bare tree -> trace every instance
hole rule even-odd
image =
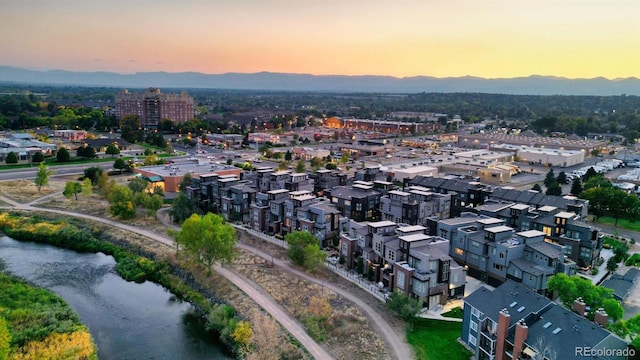
[[[534,360],[557,360],[557,355],[555,351],[546,341],[546,339],[542,336],[537,336],[535,343],[531,346],[535,352],[532,358]]]

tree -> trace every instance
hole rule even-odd
[[[545,193],[546,195],[550,195],[561,196],[562,194],[562,189],[559,183],[554,181],[547,189]]]
[[[44,161],[44,156],[42,152],[41,151],[37,151],[37,152],[33,154],[31,161],[34,163],[39,163],[43,161]]]
[[[86,178],[82,181],[81,190],[83,196],[90,196],[93,192],[93,186],[90,179]]]
[[[577,177],[573,180],[572,185],[570,191],[571,194],[575,196],[579,196],[582,192],[583,190],[581,181],[579,177]]]
[[[305,161],[303,160],[299,160],[296,165],[295,170],[298,173],[302,173],[305,171],[306,165]]]
[[[18,158],[14,151],[12,151],[7,154],[5,161],[8,164],[14,164],[18,163]]]
[[[99,167],[94,166],[92,167],[86,168],[84,171],[84,178],[89,178],[91,181],[92,185],[97,185],[98,181],[98,179],[102,176],[103,172],[103,169]]]
[[[113,167],[118,170],[119,170],[121,174],[124,171],[122,170],[130,171],[131,168],[129,163],[125,160],[122,158],[117,158],[114,162],[114,163]]]
[[[319,168],[322,164],[323,162],[321,158],[317,157],[313,157],[310,161],[310,165],[314,168]]]
[[[151,216],[155,216],[156,212],[163,206],[164,200],[162,196],[157,194],[150,195],[146,194],[147,196],[143,198],[142,204],[147,210],[147,214]]]
[[[284,159],[285,161],[290,162],[292,159],[292,154],[290,150],[287,150],[285,154]]]
[[[71,196],[75,196],[75,200],[77,200],[77,194],[81,192],[82,192],[82,187],[80,183],[72,181],[68,181],[70,182],[66,182],[64,192],[63,190],[63,194],[67,199],[71,198]]]
[[[417,299],[413,299],[407,295],[399,291],[394,291],[389,297],[386,302],[386,307],[390,310],[397,316],[406,321],[412,326],[415,320],[416,316],[421,310],[422,306]]]
[[[61,147],[57,152],[56,156],[57,162],[69,162],[71,159],[70,153],[69,152],[65,147]]]
[[[142,141],[144,137],[141,126],[141,123],[138,115],[130,115],[124,117],[121,122],[121,138],[131,143],[134,143]]]
[[[289,245],[288,253],[287,254],[294,264],[302,266],[311,271],[315,271],[320,264],[324,263],[327,254],[319,248],[319,241],[312,233],[305,231],[295,231],[286,235],[285,239]]]
[[[542,190],[541,186],[537,183],[532,187],[532,190],[540,192],[542,192]]]
[[[85,143],[77,149],[77,155],[78,157],[89,158],[94,158],[96,157],[96,153],[94,148],[90,146]]]
[[[111,144],[109,144],[105,151],[105,153],[113,156],[120,154],[120,149],[113,143]]]
[[[349,152],[345,152],[341,155],[340,162],[344,164],[348,162],[350,159],[350,154]]]
[[[182,225],[180,231],[175,235],[177,244],[199,264],[205,267],[206,271],[210,274],[211,268],[215,261],[220,261],[223,263],[227,263],[231,261],[233,257],[233,247],[235,246],[236,238],[235,229],[229,224],[225,222],[221,215],[209,213],[203,216],[195,214],[191,215]]]
[[[185,192],[188,187],[193,183],[193,178],[191,174],[192,173],[186,173],[181,180],[179,184],[179,191],[181,192]]]
[[[201,214],[202,212],[200,208],[198,208],[194,202],[190,200],[184,192],[179,192],[174,201],[170,210],[170,215],[173,221],[177,223],[182,223],[192,215],[195,214]]]
[[[38,170],[36,174],[35,183],[39,192],[40,192],[41,188],[47,185],[49,181],[49,177],[55,173],[53,170],[49,170],[47,166],[43,163],[40,163]]]
[[[133,192],[126,186],[118,185],[112,187],[107,196],[110,204],[110,211],[113,216],[118,216],[123,219],[130,219],[134,217],[136,213],[136,209],[134,205],[134,199]]]
[[[583,176],[583,182],[585,183],[591,178],[598,175],[594,168],[593,167],[589,167],[589,168]]]
[[[563,171],[561,171],[558,175],[556,179],[556,180],[559,184],[563,184],[567,183],[567,177],[565,172]]]
[[[144,191],[148,188],[149,184],[149,182],[145,179],[141,177],[135,177],[129,181],[128,186],[134,194],[143,192]]]
[[[554,172],[552,168],[550,168],[546,175],[544,182],[543,182],[546,187],[549,188],[552,184],[556,182],[555,176]]]
[[[571,306],[573,302],[576,298],[581,297],[586,305],[590,307],[590,316],[592,317],[594,312],[601,307],[607,306],[615,316],[621,315],[622,307],[613,297],[613,290],[595,285],[589,280],[578,276],[570,276],[560,273],[550,277],[547,284],[549,292],[556,292],[562,303],[566,306]],[[615,300],[613,302],[607,299]]]

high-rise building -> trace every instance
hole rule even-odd
[[[126,89],[122,91],[115,96],[116,110],[116,117],[121,120],[125,117],[131,115],[138,115],[140,119],[142,127],[153,129],[157,127],[161,120],[168,119],[178,123],[186,122],[194,117],[194,101],[185,91],[180,94],[162,94],[158,88],[149,88],[143,93],[130,93]]]

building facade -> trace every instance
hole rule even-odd
[[[127,116],[136,115],[139,117],[142,127],[148,129],[156,129],[162,120],[167,119],[179,123],[185,122],[193,118],[195,113],[194,101],[185,91],[180,94],[162,94],[158,88],[149,88],[143,93],[131,93],[126,89],[115,95],[116,111],[116,116],[120,120]]]

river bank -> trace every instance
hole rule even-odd
[[[0,328],[0,359],[19,360],[53,358],[97,359],[97,348],[86,326],[82,324],[78,316],[63,299],[52,292],[30,284],[16,277],[0,271]],[[4,269],[4,265],[0,260],[0,270]]]

